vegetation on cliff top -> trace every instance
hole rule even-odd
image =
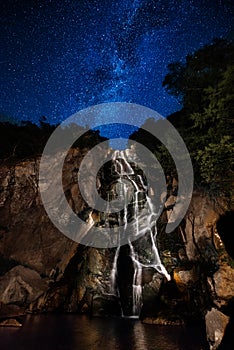
[[[56,127],[55,125],[50,125],[46,120],[46,118],[42,117],[37,125],[29,121],[25,121],[20,124],[12,123],[6,121],[4,122],[0,122],[0,159],[10,161],[16,161],[31,157],[40,156],[42,153],[46,143]],[[71,132],[78,134],[84,134],[72,145],[75,147],[90,149],[101,141],[107,140],[99,135],[99,131],[91,131],[85,132],[86,129],[76,124],[70,124],[68,127],[60,128],[61,138],[61,147],[62,145],[62,140],[66,138],[66,134]]]
[[[185,142],[190,154],[193,164],[195,175],[195,184],[206,188],[214,194],[226,194],[229,198],[233,195],[232,191],[234,170],[234,159],[233,155],[234,147],[234,127],[233,108],[234,92],[233,88],[234,84],[234,44],[222,40],[216,40],[213,44],[208,45],[197,51],[192,55],[187,56],[185,63],[177,62],[169,65],[169,71],[164,80],[163,84],[166,88],[168,92],[177,97],[181,102],[183,107],[180,111],[168,116],[168,120],[176,127]],[[142,130],[136,133],[131,137],[143,143],[155,153],[160,162],[164,163],[167,172],[171,173],[175,172],[175,168],[165,148]],[[148,125],[156,122],[153,120],[147,120]]]

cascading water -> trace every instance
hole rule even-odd
[[[137,256],[134,250],[133,246],[130,241],[129,243],[130,249],[131,255],[130,255],[134,265],[134,269],[133,284],[132,286],[133,290],[133,316],[136,316],[140,314],[140,312],[142,304],[142,285],[141,287],[142,279],[142,266],[140,262],[138,261]]]
[[[161,274],[165,276],[167,280],[170,280],[170,276],[161,262],[155,241],[157,233],[156,222],[158,217],[157,213],[155,213],[153,204],[147,193],[147,185],[146,185],[142,175],[136,174],[133,168],[127,159],[126,151],[115,151],[113,158],[114,167],[115,171],[118,176],[118,196],[124,196],[124,207],[121,215],[119,215],[119,225],[123,225],[125,231],[129,222],[129,211],[128,202],[129,196],[132,196],[132,207],[131,214],[134,224],[133,226],[135,238],[140,237],[140,230],[139,219],[141,212],[141,208],[146,204],[148,209],[147,218],[147,227],[144,228],[144,232],[149,235],[149,239],[151,247],[151,260],[146,263],[141,262],[135,248],[130,239],[129,239],[128,244],[130,249],[129,253],[134,269],[132,285],[132,316],[139,316],[142,304],[142,269],[145,267],[152,267]],[[119,296],[117,281],[118,273],[118,260],[121,248],[119,244],[116,250],[111,275],[111,293]]]

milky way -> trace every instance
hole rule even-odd
[[[1,87],[0,114],[17,119],[27,119],[37,122],[40,116],[46,116],[50,122],[57,123],[83,108],[99,103],[116,101],[137,103],[152,108],[165,116],[181,108],[176,99],[168,95],[162,85],[163,78],[167,72],[167,65],[171,62],[185,59],[186,55],[212,41],[214,37],[231,38],[233,15],[232,1],[187,0],[175,1],[130,0],[104,1],[98,0],[32,1],[9,0],[1,3],[1,55],[0,59],[1,75]]]

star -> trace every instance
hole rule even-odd
[[[149,107],[166,116],[180,109],[181,105],[176,99],[168,94],[161,85],[167,72],[167,65],[172,62],[185,60],[186,55],[190,54],[207,43],[211,43],[214,37],[221,38],[230,38],[233,20],[232,1],[210,1],[182,0],[178,1],[126,0],[108,1],[104,3],[100,0],[85,0],[81,1],[67,0],[60,2],[43,0],[26,2],[13,0],[8,2],[1,2],[1,20],[2,47],[0,59],[1,85],[0,113],[19,120],[27,119],[37,123],[41,116],[46,116],[49,123],[58,123],[80,110],[89,106],[105,102],[133,102]]]

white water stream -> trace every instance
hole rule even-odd
[[[125,151],[115,151],[113,158],[115,170],[119,177],[118,183],[120,188],[119,195],[123,195],[126,200],[123,202],[125,203],[123,213],[123,225],[126,230],[128,223],[128,206],[127,206],[129,194],[129,186],[133,187],[134,191],[133,194],[134,198],[133,201],[134,205],[133,216],[136,237],[139,237],[139,218],[142,198],[141,194],[144,193],[148,209],[147,226],[144,231],[150,235],[151,248],[152,252],[152,261],[146,264],[141,263],[138,258],[138,255],[131,241],[129,239],[130,255],[134,268],[134,272],[132,284],[133,306],[132,315],[137,317],[140,313],[142,304],[142,269],[145,267],[152,267],[161,274],[165,276],[167,280],[172,279],[161,262],[156,243],[157,230],[156,225],[157,217],[157,213],[154,212],[154,208],[152,202],[147,193],[147,188],[141,175],[136,175],[133,168],[127,160]],[[119,296],[117,282],[118,269],[117,266],[120,250],[120,246],[118,246],[115,255],[111,275],[111,293]]]

